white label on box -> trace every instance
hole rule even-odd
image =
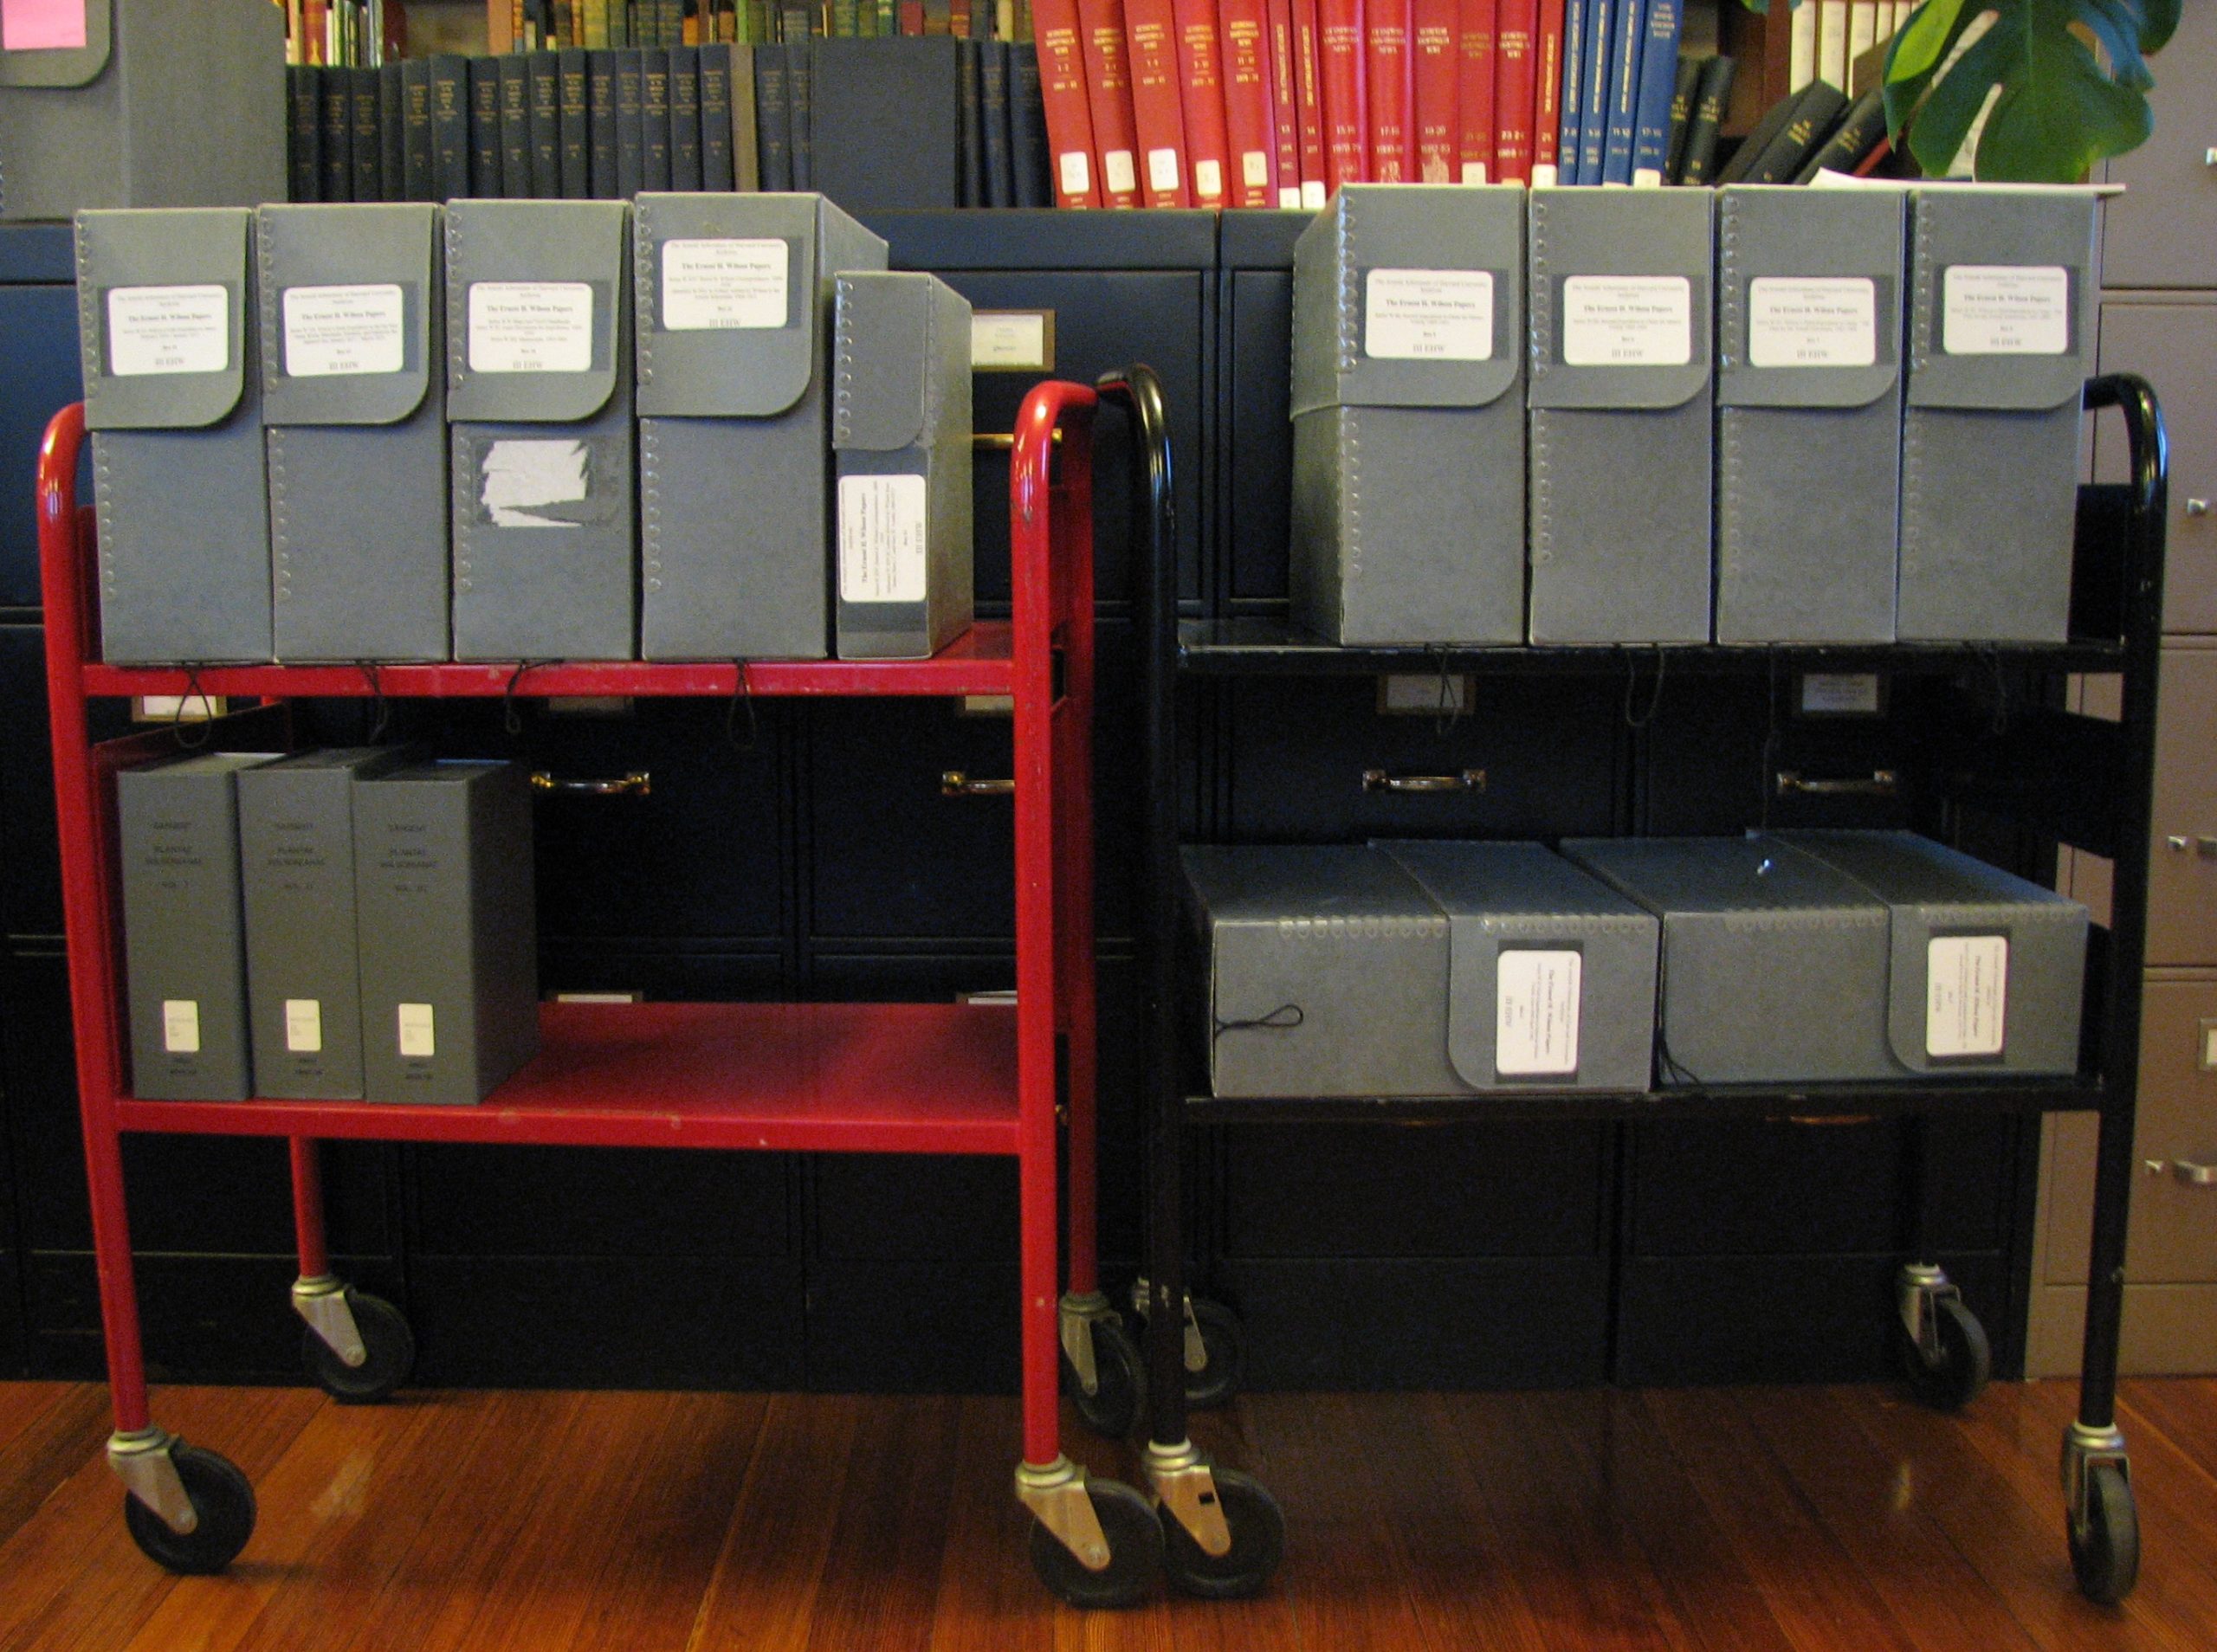
[[[1244,185],[1250,189],[1267,189],[1269,183],[1269,156],[1263,151],[1244,152],[1241,158]]]
[[[1927,1055],[1935,1058],[2000,1055],[2003,1051],[2008,941],[2002,936],[1934,937],[1928,945]]]
[[[1063,152],[1059,158],[1060,186],[1063,192],[1069,195],[1083,196],[1090,192],[1090,182],[1089,156],[1082,150]],[[1129,157],[1125,156],[1127,170],[1129,166]]]
[[[1107,187],[1111,193],[1132,193],[1137,189],[1136,159],[1132,151],[1118,149],[1108,152],[1103,158],[1104,177]]]
[[[285,1031],[287,1049],[289,1053],[311,1054],[320,1053],[323,1048],[320,1001],[313,999],[286,999],[284,1003]]]
[[[1868,367],[1876,363],[1878,334],[1876,282],[1862,277],[1820,278],[1758,277],[1750,281],[1748,291],[1748,359],[1758,369],[1802,367]]]
[[[590,370],[592,352],[593,297],[590,285],[582,282],[477,282],[469,287],[468,309],[469,370],[477,373],[580,372]]]
[[[116,377],[208,373],[228,370],[229,335],[229,294],[221,285],[113,287],[107,294],[109,372]]]
[[[428,1003],[401,1003],[397,1010],[398,1054],[404,1058],[430,1058],[436,1055],[434,1006]]]
[[[1801,677],[1800,709],[1804,713],[1827,715],[1876,714],[1882,709],[1879,674],[1873,673],[1808,673]]]
[[[971,360],[973,370],[985,369],[1044,371],[1050,365],[1047,358],[1047,313],[1039,311],[973,311]]]
[[[401,287],[391,283],[292,287],[282,293],[285,373],[293,378],[398,373],[404,366],[404,301]]]
[[[916,475],[863,475],[839,478],[840,599],[849,603],[920,602],[925,598],[927,578],[927,482]]]
[[[1576,1074],[1579,1059],[1579,1022],[1583,957],[1577,951],[1504,950],[1497,953],[1496,1069],[1500,1077],[1561,1077]]]
[[[1200,160],[1194,163],[1195,194],[1204,202],[1219,200],[1223,194],[1223,175],[1221,164],[1214,160]]]
[[[1562,297],[1561,339],[1564,363],[1571,366],[1684,365],[1692,360],[1692,308],[1690,281],[1681,276],[1573,276],[1565,279]]]
[[[1180,181],[1178,153],[1174,148],[1160,148],[1148,152],[1147,157],[1150,184],[1154,190],[1168,192],[1177,190]]]
[[[2056,266],[1992,266],[1955,265],[1944,271],[1942,349],[1949,355],[2062,355],[2070,349],[2070,278],[2065,268]]]
[[[782,239],[674,239],[663,244],[661,321],[666,331],[746,330],[781,329],[788,324],[789,248]]]
[[[197,1055],[202,1049],[197,1002],[193,1000],[163,1000],[161,1008],[165,1052],[169,1054]]]
[[[1364,354],[1374,358],[1483,361],[1492,358],[1494,339],[1494,279],[1488,271],[1373,268],[1366,274]]]

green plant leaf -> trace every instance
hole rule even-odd
[[[1890,132],[1899,148],[1904,129],[1932,89],[1936,71],[1982,9],[1962,0],[1928,0],[1898,34],[1890,51],[1883,89]],[[1976,113],[1975,106],[1965,123]]]
[[[2021,73],[2000,76],[2002,88],[1981,136],[1976,170],[1980,178],[2075,183],[2104,158],[2130,150],[2147,139],[2154,121],[2143,89],[2104,72],[2089,47],[2065,26],[2089,10],[2084,0],[2024,0],[2011,43],[2022,58]],[[2004,13],[1992,33],[2001,35],[2012,20]],[[2136,55],[2131,61],[2144,74]]]

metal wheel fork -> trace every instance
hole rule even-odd
[[[2060,1471],[2066,1507],[2074,1529],[2083,1529],[2090,1517],[2091,1471],[2097,1463],[2113,1463],[2130,1485],[2130,1469],[2123,1433],[2113,1424],[2099,1429],[2074,1420],[2066,1429],[2062,1444]]]
[[[1044,1528],[1090,1571],[1106,1571],[1112,1558],[1110,1546],[1087,1487],[1087,1471],[1063,1455],[1044,1467],[1020,1462],[1014,1475],[1018,1499]]]
[[[368,1352],[348,1301],[346,1284],[333,1275],[299,1278],[292,1287],[291,1300],[297,1314],[348,1368],[359,1368],[368,1360]]]
[[[1198,1375],[1208,1367],[1208,1354],[1205,1340],[1194,1311],[1192,1293],[1186,1292],[1183,1298],[1183,1332],[1182,1360],[1185,1371],[1190,1375]],[[1143,1322],[1150,1317],[1153,1305],[1147,1280],[1142,1276],[1135,1281],[1132,1288],[1133,1310]]]
[[[1210,1460],[1187,1439],[1173,1447],[1150,1442],[1144,1454],[1144,1472],[1162,1504],[1203,1552],[1218,1558],[1231,1552],[1232,1539],[1218,1492]]]
[[[1961,1290],[1949,1280],[1942,1268],[1934,1264],[1905,1263],[1897,1278],[1899,1314],[1909,1339],[1929,1364],[1936,1365],[1944,1357],[1939,1341],[1936,1305],[1942,1298],[1961,1299]]]
[[[1117,1320],[1117,1313],[1104,1294],[1096,1291],[1080,1294],[1064,1294],[1058,1302],[1058,1330],[1062,1351],[1070,1365],[1083,1393],[1089,1397],[1099,1393],[1099,1377],[1092,1328],[1096,1322]]]
[[[112,1434],[107,1449],[108,1463],[130,1494],[179,1535],[190,1534],[198,1527],[200,1519],[171,1455],[177,1439],[158,1426],[150,1425],[143,1429]]]

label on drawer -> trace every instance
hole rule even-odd
[[[1935,937],[1928,944],[1927,1054],[1933,1058],[1993,1055],[2003,1053],[2008,941],[2002,936]]]
[[[1503,950],[1497,955],[1496,1070],[1501,1077],[1563,1077],[1576,1074],[1579,1060],[1579,1024],[1582,958],[1576,951]]]
[[[397,1007],[398,1055],[407,1058],[429,1058],[436,1055],[434,1006],[428,1003],[401,1003]]]
[[[323,1049],[320,1001],[313,999],[287,999],[284,1003],[286,1045],[288,1052],[301,1054],[320,1054]]]
[[[165,1000],[162,1003],[164,1048],[166,1054],[197,1055],[202,1049],[197,1002],[193,1000]]]
[[[126,377],[220,372],[229,367],[229,294],[222,285],[113,287],[107,294],[109,371],[113,377]]]
[[[927,587],[927,481],[917,475],[850,475],[838,479],[839,584],[841,600],[850,603],[923,601]]]

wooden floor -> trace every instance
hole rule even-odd
[[[1937,1418],[1874,1388],[1460,1396],[1259,1397],[1210,1422],[1204,1442],[1264,1477],[1289,1511],[1290,1555],[1277,1584],[1258,1601],[1217,1604],[1173,1598],[1129,1614],[1084,1617],[1053,1604],[1033,1581],[1009,1487],[1016,1415],[1009,1399],[491,1392],[413,1395],[381,1409],[343,1410],[307,1390],[169,1390],[156,1413],[173,1430],[233,1455],[258,1484],[261,1526],[242,1559],[223,1579],[171,1579],[132,1548],[104,1462],[105,1391],[81,1385],[0,1384],[0,1652],[29,1647],[125,1652],[745,1649],[1121,1648],[1265,1652],[1269,1649],[1703,1648],[1750,1652],[2217,1647],[2217,1382],[2128,1384],[2124,1414],[2146,1539],[2141,1586],[2121,1610],[2092,1608],[2073,1591],[2062,1538],[2056,1450],[2076,1392],[2070,1384],[1996,1385],[1961,1419]],[[1117,1449],[1084,1443],[1096,1472],[1119,1472]]]

